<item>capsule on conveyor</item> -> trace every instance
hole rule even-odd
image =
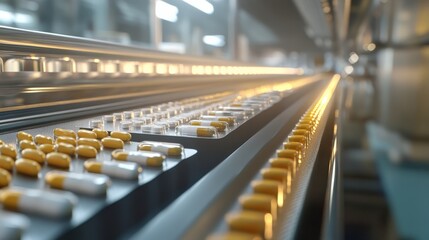
[[[257,211],[265,213],[269,213],[272,215],[274,222],[277,218],[277,202],[275,198],[271,196],[263,194],[251,194],[247,195],[244,195],[239,198],[239,202],[241,206],[244,210]]]
[[[145,125],[141,126],[141,130],[143,133],[154,134],[164,134],[166,133],[166,129],[165,126],[153,124],[149,124],[151,125]]]
[[[248,233],[236,231],[227,231],[229,232],[218,234],[216,234],[208,236],[207,240],[262,240],[262,239],[259,235]]]
[[[161,142],[148,141],[144,141],[138,144],[137,150],[145,151],[149,151],[156,152],[164,154],[168,156],[181,156],[181,155],[183,151],[183,147],[182,145],[177,143]]]
[[[288,141],[291,142],[297,142],[303,144],[303,147],[306,148],[307,146],[307,141],[306,137],[305,137],[301,135],[290,135],[292,136],[288,136]]]
[[[200,117],[201,120],[218,121],[223,121],[228,123],[230,127],[235,125],[236,121],[236,119],[235,117],[221,116],[216,116],[204,115]]]
[[[5,187],[9,185],[12,179],[12,177],[10,173],[6,170],[2,168],[0,168],[0,188],[1,188]]]
[[[17,151],[14,145],[10,144],[2,144],[4,145],[0,145],[0,154],[3,155],[8,156],[14,159],[16,159],[17,155]]]
[[[100,151],[102,145],[100,141],[96,139],[92,138],[80,138],[77,141],[77,145],[79,146],[81,145],[85,145],[94,147],[97,151],[97,152]]]
[[[65,169],[69,169],[70,167],[71,160],[70,156],[64,153],[56,152],[51,152],[53,153],[48,153],[46,156],[46,161],[49,166],[59,168]]]
[[[272,180],[280,182],[283,186],[284,189],[286,193],[290,193],[291,189],[292,178],[291,173],[289,170],[283,168],[279,168],[269,167],[270,168],[265,168],[261,170],[261,174],[263,179],[268,180]]]
[[[87,145],[80,145],[76,147],[76,153],[79,157],[88,158],[95,158],[97,155],[97,149],[91,146]]]
[[[17,141],[19,142],[23,140],[26,140],[31,142],[33,141],[33,137],[32,135],[28,133],[23,131],[19,131],[16,135]]]
[[[3,169],[10,171],[12,171],[14,166],[14,161],[11,157],[3,155],[0,155],[0,168]]]
[[[56,142],[57,144],[60,143],[66,143],[71,145],[76,146],[76,139],[71,137],[64,136],[60,136],[56,138]]]
[[[207,126],[203,127],[203,126],[181,125],[176,128],[176,134],[180,135],[189,136],[208,137],[217,137],[217,131],[215,127]]]
[[[295,150],[289,149],[284,149],[280,150],[277,150],[277,157],[282,158],[288,158],[293,160],[294,166],[293,172],[295,173],[297,169],[297,165],[300,160],[299,157],[299,152]]]
[[[45,176],[45,180],[48,185],[53,188],[65,190],[81,194],[93,196],[105,195],[107,191],[108,187],[110,183],[110,178],[104,175],[99,174],[83,173],[76,173],[57,171],[49,171]]]
[[[116,138],[120,139],[125,142],[130,141],[132,137],[130,133],[127,132],[113,131],[110,134],[110,135],[112,138]]]
[[[145,151],[130,151],[116,150],[112,152],[112,158],[119,161],[125,161],[134,162],[144,166],[155,167],[162,167],[162,165],[166,157],[163,154],[155,152]]]
[[[35,149],[24,149],[23,151],[22,149],[21,156],[22,158],[31,160],[35,161],[41,165],[43,165],[45,161],[46,156],[45,155],[41,150]]]
[[[55,145],[51,144],[42,144],[38,146],[38,149],[45,153],[46,154],[52,152],[56,151],[55,150]]]
[[[16,161],[15,164],[16,171],[21,174],[24,175],[37,178],[39,173],[41,169],[40,165],[36,162],[35,161],[21,158]]]
[[[105,130],[97,128],[95,128],[91,130],[96,134],[96,138],[101,140],[102,139],[109,136],[109,133]]]
[[[37,149],[37,145],[33,142],[28,140],[21,140],[19,143],[19,147],[21,150],[28,149]]]
[[[34,138],[35,143],[38,145],[47,144],[49,144],[53,145],[54,144],[54,140],[51,137],[39,134],[37,134]]]
[[[243,212],[232,213],[226,214],[226,221],[228,225],[230,230],[235,231],[244,232],[253,234],[257,234],[265,239],[272,239],[273,224],[273,220],[271,214],[254,211],[241,211]]]
[[[283,145],[284,149],[288,149],[297,151],[299,155],[298,159],[298,163],[301,164],[305,156],[304,146],[305,145],[299,142],[284,142]]]
[[[124,148],[124,142],[120,139],[118,138],[106,137],[101,140],[101,141],[104,148],[115,149],[120,149]]]
[[[282,207],[284,202],[284,187],[282,184],[277,181],[271,180],[256,180],[251,182],[251,184],[252,188],[255,193],[263,194],[267,194],[272,196],[276,198],[278,207]]]
[[[54,136],[57,137],[63,136],[65,137],[69,137],[75,139],[76,137],[76,133],[74,131],[69,129],[55,128],[53,132],[54,132]]]
[[[269,161],[271,167],[276,168],[280,168],[285,169],[291,172],[292,177],[293,177],[294,169],[294,160],[290,158],[271,158]]]
[[[76,151],[76,147],[70,144],[61,142],[57,144],[56,143],[55,148],[56,152],[61,153],[63,153],[71,156],[75,155]]]
[[[71,217],[74,205],[77,200],[75,196],[70,194],[58,193],[43,190],[29,189],[13,188],[0,191],[0,201],[5,209],[16,211],[24,213],[34,214],[45,217],[54,218],[60,218]]]
[[[130,180],[138,178],[139,174],[142,170],[137,163],[131,162],[125,162],[105,161],[101,162],[97,161],[87,160],[84,164],[85,169],[89,172],[94,173],[99,173],[104,174],[111,177]]]
[[[199,126],[211,126],[216,128],[218,132],[223,132],[227,129],[228,125],[228,123],[226,122],[218,121],[200,120],[193,120],[189,122],[190,125]]]
[[[96,139],[97,137],[97,133],[93,131],[81,129],[82,130],[78,130],[77,134],[79,138],[85,138]]]
[[[215,116],[226,116],[230,117],[230,116],[234,117],[238,120],[242,120],[246,118],[245,117],[244,113],[240,112],[232,111],[210,111],[209,110],[208,115]]]
[[[292,131],[292,135],[298,135],[305,136],[307,139],[308,142],[311,138],[310,137],[310,132],[306,130],[301,129],[297,129]]]
[[[20,214],[12,213],[1,212],[0,215],[0,239],[11,240],[17,240],[21,239],[21,238],[28,226],[30,221],[26,216]]]

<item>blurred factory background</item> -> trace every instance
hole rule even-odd
[[[341,73],[345,87],[341,161],[343,168],[343,229],[344,239],[428,239],[429,231],[426,226],[429,215],[427,204],[429,200],[429,171],[426,164],[429,159],[429,53],[429,1],[423,0],[244,0],[1,0],[0,5],[0,25],[18,28],[94,39],[168,52],[233,60],[278,67],[301,67],[307,75],[314,72],[327,71]]]

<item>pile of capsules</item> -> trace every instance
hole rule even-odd
[[[332,95],[337,82],[335,81],[327,87],[324,93],[307,111],[301,118],[283,144],[281,149],[276,151],[276,157],[269,159],[269,166],[262,169],[258,178],[260,178],[249,183],[253,193],[243,195],[239,197],[238,202],[241,207],[241,211],[226,214],[225,221],[229,229],[226,233],[214,234],[208,237],[209,240],[244,239],[272,239],[274,230],[278,221],[280,211],[284,207],[287,196],[291,193],[293,180],[297,174],[301,164],[309,158],[310,150],[316,138],[316,131],[323,114]]]
[[[54,169],[44,174],[45,184],[51,188],[69,191],[74,193],[92,196],[105,195],[111,182],[110,177],[129,180],[134,180],[138,179],[143,166],[162,168],[163,163],[167,156],[182,157],[183,145],[172,143],[145,141],[139,143],[136,150],[132,151],[124,150],[124,145],[131,140],[131,134],[127,132],[109,132],[100,129],[86,130],[81,129],[76,132],[72,130],[57,128],[53,130],[54,138],[40,134],[33,136],[27,132],[19,131],[16,136],[16,144],[7,144],[0,140],[0,189],[11,185],[13,171],[26,177],[38,179],[41,174],[41,170],[45,164]],[[0,202],[5,209],[55,218],[63,218],[70,217],[77,198],[71,193],[66,194],[38,189],[29,189],[17,187],[13,187],[0,190]],[[83,165],[86,172],[72,172],[72,158],[84,159]],[[96,160],[99,151],[111,149],[112,160]]]
[[[171,134],[198,137],[218,137],[218,134],[226,132],[233,127],[241,123],[255,114],[277,102],[281,99],[282,93],[277,91],[273,91],[246,98],[235,95],[215,95],[198,98],[187,99],[182,101],[171,102],[149,107],[105,115],[100,119],[94,119],[89,121],[89,126],[99,128],[110,126],[114,129],[121,130],[131,130],[138,131],[149,134]]]

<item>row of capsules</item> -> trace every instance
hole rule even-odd
[[[103,125],[115,125],[122,130],[128,130],[132,128],[135,130],[141,129],[142,133],[159,134],[166,134],[171,129],[175,129],[175,134],[198,137],[218,137],[218,133],[227,132],[230,128],[252,116],[256,113],[270,106],[281,99],[281,92],[270,92],[261,94],[246,98],[240,96],[228,94],[223,94],[211,95],[200,98],[193,98],[178,102],[172,102],[135,110],[103,116],[103,120],[90,120],[90,127],[103,127]]]
[[[300,165],[308,159],[311,152],[311,147],[314,143],[315,135],[327,103],[333,92],[333,86],[329,85],[322,96],[312,105],[300,119],[283,144],[281,148],[276,151],[276,157],[269,159],[269,165],[261,169],[258,179],[251,182],[250,185],[253,192],[249,194],[245,194],[239,197],[238,202],[241,208],[240,212],[226,213],[225,220],[228,227],[228,231],[223,233],[210,235],[208,240],[239,240],[272,239],[280,214],[285,205],[288,195],[292,193],[292,184],[295,177],[299,173]]]
[[[51,168],[56,169],[47,172],[44,177],[46,185],[54,189],[58,189],[89,196],[105,196],[111,181],[110,177],[128,180],[137,180],[144,166],[161,168],[167,156],[182,157],[183,148],[181,144],[146,141],[139,143],[135,151],[124,151],[124,145],[131,140],[131,134],[127,132],[109,132],[99,129],[74,131],[67,129],[55,128],[54,137],[38,134],[34,136],[26,132],[21,131],[16,134],[17,144],[7,144],[0,140],[0,188],[8,187],[12,180],[12,174],[14,170],[18,174],[39,180],[41,169],[46,163]],[[66,194],[38,189],[19,188],[14,186],[0,190],[0,202],[5,209],[44,216],[52,218],[65,218],[70,217],[77,200],[76,196],[70,192]],[[84,160],[83,165],[86,172],[72,171],[72,158],[77,157]],[[111,154],[113,161],[96,159],[99,152],[108,149],[112,150]],[[17,236],[22,229],[17,228],[13,234],[8,236]],[[5,235],[0,234],[0,240]]]

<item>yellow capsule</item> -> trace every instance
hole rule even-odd
[[[131,135],[130,133],[126,132],[112,131],[110,135],[112,138],[116,138],[120,139],[125,142],[130,141],[132,136]]]
[[[46,155],[46,160],[48,165],[54,167],[58,168],[67,169],[70,167],[71,160],[70,156],[69,156],[66,154],[58,152],[53,152]]]
[[[301,135],[307,137],[308,140],[310,135],[309,132],[309,131],[301,129],[296,129],[298,130],[293,130],[292,133],[292,135]]]
[[[11,157],[3,155],[0,155],[0,168],[10,171],[14,170],[13,169],[14,164],[14,160]]]
[[[128,161],[137,163],[144,166],[157,167],[162,167],[162,165],[166,157],[163,154],[155,152],[143,151],[131,151],[127,152],[122,150],[116,150],[112,152],[112,157],[117,160],[122,161]]]
[[[74,155],[76,151],[75,146],[72,145],[67,143],[59,142],[61,143],[56,144],[55,148],[56,150],[56,152],[62,153],[73,156]]]
[[[235,231],[227,231],[229,232],[218,234],[216,234],[208,236],[207,240],[261,240],[263,239],[259,236],[254,234],[241,232]]]
[[[43,165],[45,161],[45,157],[46,157],[44,153],[40,150],[36,149],[24,149],[21,153],[21,157],[25,159],[27,159],[35,161],[40,164]]]
[[[100,129],[96,128],[95,128],[92,130],[95,134],[96,132],[97,139],[102,139],[109,136],[109,133],[105,130]]]
[[[0,141],[0,146],[5,144],[1,139]]]
[[[94,147],[98,151],[100,151],[101,147],[101,143],[97,139],[89,138],[79,138],[77,142],[78,145],[86,145]]]
[[[54,130],[54,136],[57,137],[61,136],[70,137],[75,139],[76,137],[76,133],[72,130],[68,129],[56,128]]]
[[[311,125],[307,124],[297,124],[295,127],[296,130],[303,129],[301,130],[306,130],[311,132],[312,128],[311,129]]]
[[[108,137],[104,138],[101,141],[104,148],[116,149],[120,149],[124,148],[124,143],[121,139],[117,138]]]
[[[95,132],[87,130],[81,129],[82,130],[78,130],[77,134],[79,138],[88,138],[95,139],[97,138],[97,134]]]
[[[10,144],[4,144],[0,146],[0,151],[1,155],[9,156],[10,157],[14,159],[16,159],[17,155],[17,151],[14,145]]]
[[[290,158],[272,158],[269,160],[271,167],[277,168],[281,168],[286,169],[290,171],[293,171],[294,164],[294,160]]]
[[[302,156],[298,159],[301,160],[304,156],[304,144],[303,144],[299,142],[284,142],[283,145],[284,149],[289,149],[298,151],[298,153]]]
[[[8,186],[10,183],[12,178],[9,172],[4,169],[1,169],[0,167],[0,188],[2,188]]]
[[[267,213],[263,213],[255,211],[241,211],[243,212],[233,213],[227,214],[226,221],[228,225],[230,230],[235,231],[244,232],[252,234],[256,234],[263,237],[265,239],[271,239],[272,237],[273,226],[273,222],[271,214]]]
[[[52,152],[56,151],[55,150],[55,146],[52,144],[41,144],[40,146],[39,144],[39,148],[38,146],[39,150],[40,150],[46,154]]]
[[[271,180],[256,180],[251,182],[251,184],[252,188],[255,193],[263,194],[267,194],[272,196],[276,198],[278,207],[282,207],[283,206],[284,198],[284,192],[283,185],[277,181]]]
[[[249,194],[251,195],[246,195],[242,196],[239,198],[239,202],[241,206],[244,210],[257,211],[265,213],[269,213],[272,215],[274,222],[277,218],[277,204],[276,199],[272,196],[267,195],[263,194]]]
[[[15,162],[16,170],[18,173],[32,177],[38,177],[38,173],[39,173],[41,168],[39,164],[36,162],[31,160],[20,158],[22,159],[19,159]]]
[[[37,147],[35,143],[31,141],[25,140],[23,140],[19,142],[19,146],[21,150],[26,149],[37,149]]]
[[[32,142],[33,140],[33,136],[30,134],[23,131],[19,131],[21,132],[18,132],[16,136],[18,141],[19,142],[23,140],[27,140]]]
[[[86,158],[95,158],[97,154],[97,150],[94,147],[86,145],[80,145],[76,147],[76,152],[78,155],[78,156]]]
[[[261,174],[263,179],[270,180],[272,180],[280,182],[283,186],[285,191],[288,193],[291,191],[292,176],[290,171],[282,168],[276,168],[270,167],[272,168],[265,168],[261,170]]]
[[[291,135],[293,136],[289,136],[288,139],[289,142],[297,142],[302,144],[304,148],[305,147],[306,147],[307,140],[306,137],[299,135]]]
[[[38,133],[35,137],[35,143],[38,145],[47,144],[49,144],[53,145],[54,144],[54,140],[51,137],[39,134]]]
[[[76,139],[74,138],[64,136],[61,136],[57,137],[56,141],[57,145],[59,143],[65,143],[70,144],[74,146],[76,146]]]
[[[277,150],[277,156],[280,158],[289,158],[294,160],[292,161],[296,162],[298,159],[299,154],[296,150],[288,149],[284,149],[280,150]]]
[[[138,146],[137,150],[150,151],[157,152],[165,154],[169,156],[181,156],[181,155],[183,151],[183,147],[181,144],[175,143],[164,142],[148,141],[142,141]]]

